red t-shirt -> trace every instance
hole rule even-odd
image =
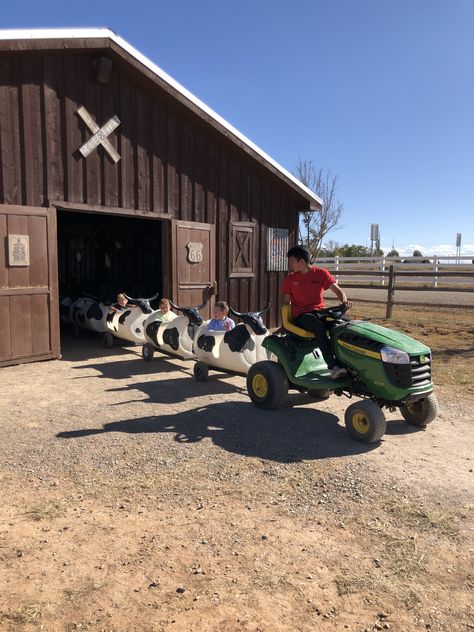
[[[296,272],[288,274],[283,283],[282,292],[290,296],[292,312],[292,317],[295,318],[300,314],[324,308],[325,304],[323,294],[330,286],[336,282],[333,276],[326,269],[313,266],[306,273],[300,272]]]

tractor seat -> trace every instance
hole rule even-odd
[[[309,339],[314,339],[315,337],[314,333],[306,330],[294,324],[292,320],[291,309],[291,305],[286,304],[282,306],[282,325],[284,330],[300,338]]]

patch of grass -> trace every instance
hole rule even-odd
[[[339,597],[359,592],[367,588],[367,579],[363,579],[358,577],[352,576],[338,576],[334,579]]]
[[[401,595],[401,599],[404,604],[409,611],[420,605],[422,601],[421,596],[411,588],[407,591]]]
[[[43,612],[44,604],[34,601],[25,603],[17,610],[4,613],[0,619],[0,624],[3,618],[9,620],[17,624],[24,625],[38,623],[43,617]]]
[[[456,515],[449,512],[432,509],[432,510],[416,505],[412,505],[408,501],[402,500],[392,500],[387,503],[386,508],[389,514],[404,522],[403,524],[414,530],[423,532],[432,531],[451,537],[456,536],[459,532]]]
[[[34,521],[51,520],[64,514],[65,509],[64,505],[64,501],[52,501],[50,502],[46,502],[28,507],[23,515],[28,519]]]
[[[389,579],[396,577],[405,580],[415,579],[419,573],[424,570],[426,562],[426,553],[418,548],[417,542],[415,537],[409,537],[405,536],[399,537],[387,535],[384,540],[383,557],[387,571],[384,576]]]
[[[81,600],[83,600],[101,588],[100,584],[91,580],[87,580],[83,585],[75,587],[70,587],[63,590],[63,594],[65,598],[69,601],[75,602]]]

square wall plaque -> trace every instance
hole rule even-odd
[[[30,262],[29,235],[14,235],[10,234],[8,237],[8,254],[9,266],[29,266]]]

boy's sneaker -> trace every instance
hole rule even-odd
[[[336,365],[331,369],[330,374],[331,379],[336,379],[344,376],[347,374],[347,370],[344,368]]]

